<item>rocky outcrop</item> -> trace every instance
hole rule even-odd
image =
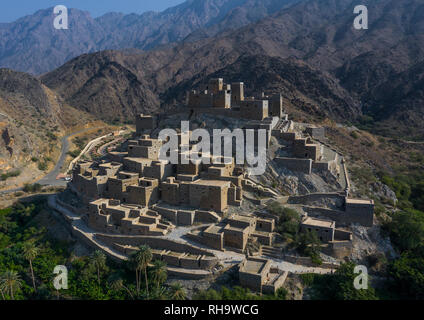
[[[11,157],[13,156],[13,147],[12,149],[13,141],[11,137],[10,137],[8,128],[5,128],[2,132],[2,138],[5,144],[5,146]]]

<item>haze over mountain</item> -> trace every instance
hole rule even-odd
[[[387,135],[412,139],[424,139],[424,101],[423,85],[424,55],[424,4],[418,0],[395,1],[391,0],[365,1],[369,10],[369,30],[353,29],[353,8],[357,3],[353,0],[311,0],[300,2],[270,15],[264,9],[261,14],[268,14],[263,19],[251,18],[239,20],[243,27],[233,29],[229,27],[233,17],[251,12],[242,9],[249,4],[254,5],[254,1],[244,1],[243,6],[232,10],[227,8],[223,18],[209,12],[203,28],[177,42],[146,51],[134,49],[100,51],[75,57],[60,67],[37,78],[24,73],[8,70],[0,70],[0,100],[2,143],[0,164],[22,163],[47,152],[54,143],[51,132],[58,135],[67,127],[89,117],[110,121],[132,121],[136,113],[159,113],[184,107],[187,92],[193,88],[202,88],[211,77],[223,77],[228,81],[245,81],[247,95],[257,95],[266,90],[282,93],[286,109],[298,119],[314,122],[327,118],[340,122],[366,125],[369,130]],[[8,57],[29,66],[41,66],[48,69],[51,63],[60,64],[64,56],[52,49],[49,58],[44,57],[46,44],[42,35],[37,33],[44,26],[43,19],[28,25],[22,24],[21,29],[39,30],[28,34],[38,35],[40,42],[8,42],[20,44],[13,49],[25,53],[25,57],[13,53]],[[69,59],[80,50],[93,49],[91,35],[87,35],[83,23],[78,34],[74,32],[67,38],[57,38],[53,44],[63,48],[69,48]],[[118,46],[132,37],[129,31],[109,38]],[[193,17],[193,6],[187,6],[185,10],[180,7],[179,16]],[[102,37],[105,28],[97,28],[91,18],[92,34]],[[205,5],[220,4],[235,5],[234,1],[208,1]],[[112,14],[98,19],[118,19],[118,15]],[[145,38],[143,45],[156,41],[150,36]],[[1,36],[2,48],[11,48]],[[132,25],[127,18],[122,20],[129,29]],[[228,22],[227,30],[221,29],[220,23]],[[75,11],[74,17],[78,14],[89,17],[86,13]],[[163,26],[163,35],[170,34]],[[44,17],[42,10],[37,15]],[[197,4],[192,1],[185,4]]]
[[[423,118],[424,113],[419,93],[411,105],[411,97],[405,94],[402,88],[411,90],[420,85],[419,68],[424,56],[424,4],[418,0],[406,0],[401,2],[392,0],[364,1],[369,11],[369,30],[357,30],[353,29],[353,9],[358,3],[352,0],[314,0],[301,2],[256,22],[235,30],[228,30],[213,37],[203,38],[194,42],[184,41],[177,44],[146,52],[134,50],[109,51],[80,56],[42,77],[42,81],[75,107],[91,112],[108,121],[115,118],[128,119],[132,117],[128,110],[145,111],[160,110],[160,105],[181,104],[191,85],[199,85],[207,80],[210,75],[231,75],[231,79],[237,79],[264,88],[277,86],[280,91],[289,95],[285,98],[300,102],[294,105],[308,114],[312,108],[321,114],[339,121],[358,121],[364,113],[375,117],[374,127],[386,131],[395,124],[405,128],[410,126],[408,118],[414,118],[417,125]],[[399,94],[392,96],[389,106],[385,103],[387,95],[378,93],[396,83]],[[114,89],[102,94],[104,99],[97,99],[100,88],[100,83],[104,83],[104,88],[125,87],[128,94],[123,96]],[[112,64],[119,65],[123,73],[115,77],[113,73],[104,73]],[[309,97],[309,103],[293,97],[293,91],[302,92],[303,97]],[[413,133],[417,136],[424,134],[424,130],[419,125]],[[130,78],[136,79],[136,89],[130,87]],[[122,109],[115,108],[118,95],[121,102]],[[256,73],[263,73],[263,81],[256,80]],[[280,88],[273,82],[278,75]],[[97,90],[93,91],[93,82],[98,83]],[[411,85],[410,81],[416,81],[416,85]],[[304,61],[301,68],[298,61]],[[397,83],[403,79],[406,83]],[[124,73],[126,80],[122,82]]]
[[[179,5],[168,9],[162,12],[148,12],[141,14],[133,14],[109,13],[94,19],[86,12],[75,9],[69,9],[69,30],[56,30],[53,26],[54,15],[53,8],[42,10],[11,23],[0,24],[0,66],[35,74],[40,74],[58,67],[70,59],[82,54],[108,49],[137,48],[147,50],[163,45],[180,41],[189,36],[188,40],[192,41],[218,34],[224,30],[235,29],[265,17],[299,0],[189,0]]]

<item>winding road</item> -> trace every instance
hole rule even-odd
[[[69,138],[79,134],[90,130],[102,128],[103,127],[95,127],[91,128],[86,128],[69,134],[65,136],[61,139],[61,144],[62,144],[60,156],[55,166],[52,171],[51,171],[45,176],[41,179],[35,182],[43,186],[56,186],[54,187],[62,186],[66,186],[67,182],[61,179],[57,180],[56,178],[60,173],[62,167],[66,159],[67,154],[70,146],[69,142]],[[21,187],[20,188],[10,189],[11,190],[0,191],[0,194],[6,194],[15,192],[20,191],[24,188]]]

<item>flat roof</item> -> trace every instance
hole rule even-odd
[[[224,229],[226,230],[230,230],[244,233],[247,232],[248,228],[249,228],[248,226],[242,227],[236,227],[232,226],[229,224],[227,224]]]
[[[121,171],[119,172],[118,173],[118,174],[123,175],[124,175],[132,177],[137,176],[140,174],[138,173],[126,171]]]
[[[266,261],[250,260],[249,258],[244,265],[244,271],[251,273],[255,273],[257,274],[261,273],[262,270],[266,264]]]
[[[335,224],[335,222],[333,221],[324,220],[308,217],[301,223],[304,225],[316,226],[323,227],[332,228]]]
[[[352,199],[346,198],[346,203],[357,204],[374,204],[374,201],[372,200],[356,199]]]
[[[217,234],[222,232],[223,226],[217,225],[212,225],[210,226],[206,229],[203,231],[207,233],[212,233]]]
[[[217,180],[207,180],[199,179],[199,180],[192,182],[192,184],[197,185],[209,186],[226,187],[230,187],[231,183],[232,182],[227,181]]]
[[[97,166],[104,168],[107,167],[117,167],[122,166],[122,164],[117,162],[105,162],[107,163],[102,163]]]
[[[249,222],[249,223],[256,217],[250,217],[248,216],[238,215],[237,214],[232,216],[228,219],[230,220],[237,221]]]
[[[100,198],[91,202],[93,204],[99,204],[106,203],[110,200],[104,198]]]
[[[143,158],[125,157],[124,160],[127,160],[139,163],[147,164],[151,164],[154,160],[149,159],[147,158]]]

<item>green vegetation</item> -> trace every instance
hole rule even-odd
[[[52,132],[51,131],[47,131],[46,135],[49,140],[53,141],[57,141],[58,137]]]
[[[356,131],[352,131],[350,134],[351,137],[355,139],[358,139],[359,137],[358,133]]]
[[[32,184],[25,184],[23,188],[23,191],[27,193],[35,193],[41,191],[42,187],[40,184],[36,183]]]
[[[364,115],[359,118],[358,122],[355,123],[355,126],[362,130],[364,130],[372,132],[375,123],[373,117],[369,115]]]
[[[88,138],[86,137],[82,138],[78,137],[75,137],[72,141],[76,146],[77,148],[73,150],[68,152],[67,154],[73,158],[75,158],[79,156],[79,155],[85,147],[86,143],[87,145]]]
[[[286,300],[287,295],[288,293],[286,289],[282,288],[278,289],[275,294],[259,295],[255,293],[252,293],[249,289],[238,286],[235,286],[231,289],[226,287],[222,287],[218,290],[210,289],[205,291],[201,291],[192,298],[195,300]]]
[[[78,149],[83,150],[87,142],[88,138],[84,137],[84,138],[79,137],[75,137],[72,141],[77,147]]]
[[[330,275],[308,274],[302,274],[301,277],[305,285],[307,285],[310,289],[311,298],[319,300],[377,300],[378,298],[374,289],[370,287],[367,289],[360,289],[358,290],[354,288],[354,279],[359,275],[354,273],[355,264],[350,262],[341,265],[339,269],[334,274]]]
[[[303,255],[311,257],[313,263],[319,265],[323,264],[319,256],[321,245],[321,243],[317,234],[314,230],[301,233],[297,234],[294,242],[293,246],[297,251]]]
[[[76,257],[69,250],[74,243],[52,239],[46,229],[40,226],[38,222],[42,216],[50,215],[45,200],[37,200],[30,204],[18,203],[11,207],[0,211],[0,299],[8,300],[39,299],[133,299],[165,299],[184,300],[187,295],[179,283],[174,283],[168,286],[164,284],[167,278],[165,265],[160,261],[151,261],[151,251],[149,247],[143,247],[132,255],[133,259],[127,262],[118,263],[108,259],[101,251],[96,251],[87,257]],[[58,265],[65,265],[68,270],[68,289],[58,292],[53,288],[54,268]],[[139,281],[135,282],[134,273]]]
[[[300,221],[300,216],[298,212],[292,209],[283,207],[280,203],[274,201],[267,205],[267,210],[278,217],[278,220],[276,226],[276,231],[281,234],[284,240],[294,240],[299,231]]]
[[[71,156],[73,158],[74,158],[78,157],[81,151],[79,150],[72,150],[74,151],[69,151],[67,154]]]
[[[2,173],[0,176],[0,181],[5,181],[10,178],[19,176],[21,173],[21,171],[19,170],[12,170],[14,171],[5,172],[7,173]]]
[[[392,243],[400,255],[400,258],[389,262],[387,266],[387,276],[389,280],[387,284],[387,291],[392,293],[389,297],[408,299],[424,299],[424,174],[422,166],[422,155],[411,154],[411,160],[418,165],[412,165],[407,168],[397,168],[397,173],[393,175],[379,173],[380,180],[387,185],[395,192],[398,199],[397,207],[399,210],[394,213],[388,213],[390,219],[383,224],[383,231],[389,235]]]
[[[38,169],[42,171],[46,171],[48,168],[48,166],[46,162],[39,162],[38,167]]]
[[[282,236],[283,240],[289,242],[293,248],[303,255],[311,257],[314,263],[318,265],[323,264],[319,257],[321,243],[315,231],[303,233],[299,233],[301,219],[299,213],[295,210],[283,207],[280,203],[274,201],[267,205],[267,210],[278,218],[276,225],[276,231]]]
[[[380,173],[381,181],[387,185],[395,192],[398,199],[399,200],[398,207],[405,210],[410,209],[414,209],[424,211],[424,173],[422,168],[418,168],[407,174],[403,173],[392,176]]]

